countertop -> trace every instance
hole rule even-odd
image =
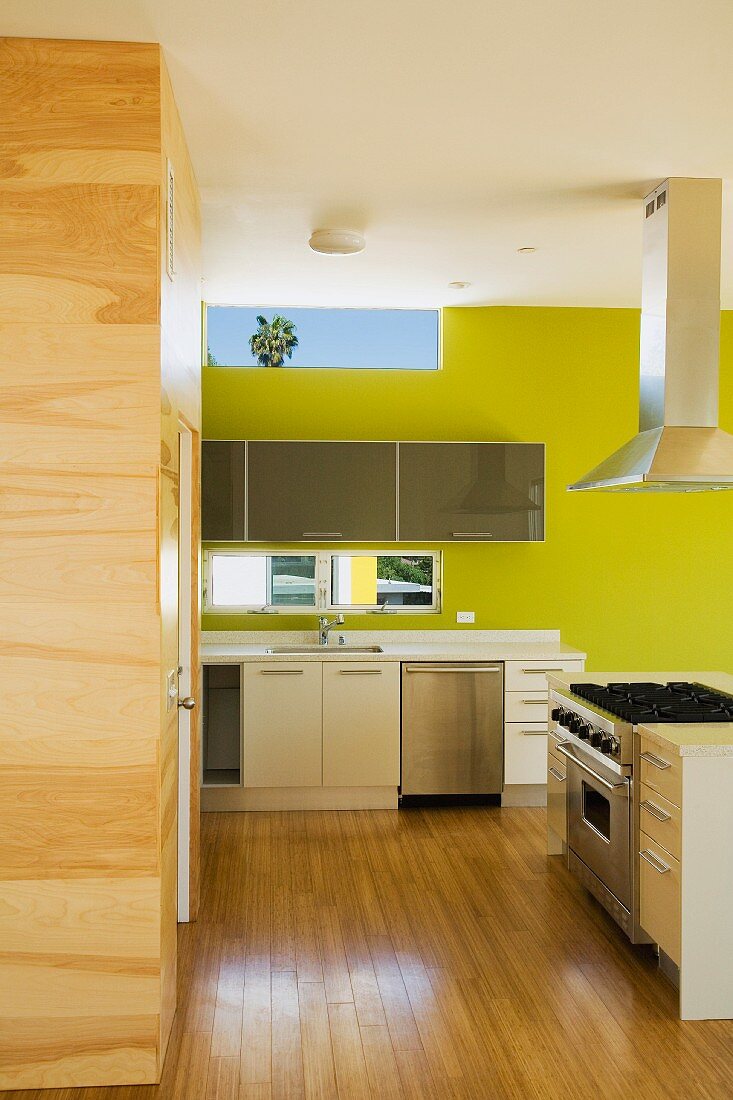
[[[656,744],[682,757],[733,756],[733,722],[719,723],[653,723],[638,726],[638,733],[646,735]],[[719,671],[676,671],[612,672],[591,672],[586,675],[587,682],[602,684],[613,682],[658,682],[681,681],[698,682],[733,695],[733,675]],[[575,681],[575,676],[565,673],[548,676],[551,686],[564,687]]]
[[[560,641],[553,631],[536,632],[524,631],[342,631],[348,645],[381,645],[382,653],[349,653],[337,644],[338,631],[334,628],[331,643],[317,652],[276,654],[266,653],[267,647],[273,645],[314,644],[317,639],[314,632],[303,633],[294,638],[292,632],[261,632],[261,640],[252,632],[242,632],[242,641],[233,640],[230,633],[223,642],[219,631],[215,640],[207,641],[205,632],[202,637],[201,657],[204,664],[217,663],[284,662],[288,661],[309,662],[336,661],[340,662],[429,661],[523,661],[584,660],[587,654]]]

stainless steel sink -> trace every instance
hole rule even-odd
[[[318,644],[305,644],[301,645],[287,645],[266,647],[265,654],[288,654],[321,653],[330,655],[364,653],[384,653],[382,647],[377,645],[370,646],[340,645],[322,646]]]

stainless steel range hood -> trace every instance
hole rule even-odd
[[[721,226],[722,184],[720,179],[671,178],[659,185],[644,201],[639,433],[568,489],[572,490],[688,492],[733,488],[733,436],[718,427]]]

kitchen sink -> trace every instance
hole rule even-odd
[[[384,652],[381,646],[375,645],[371,646],[339,645],[322,646],[318,644],[304,644],[302,645],[292,645],[272,646],[265,649],[266,654],[292,654],[315,653],[326,653],[330,655],[362,653],[363,654],[380,653]]]

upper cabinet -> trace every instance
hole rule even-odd
[[[244,441],[223,441],[205,440],[202,445],[201,473],[202,491],[201,507],[202,539],[210,541],[243,541],[246,537],[245,525],[246,503],[245,468],[245,451],[246,445]]]
[[[544,444],[498,443],[405,442],[399,444],[399,539],[407,542],[494,541],[541,541],[544,537]]]
[[[314,542],[401,542],[438,544],[456,541],[540,541],[544,539],[544,444],[506,443],[295,441],[204,441],[202,457],[202,537],[207,541]]]
[[[396,537],[396,444],[392,442],[334,442],[252,441],[248,444],[248,539],[258,541],[394,541]]]

